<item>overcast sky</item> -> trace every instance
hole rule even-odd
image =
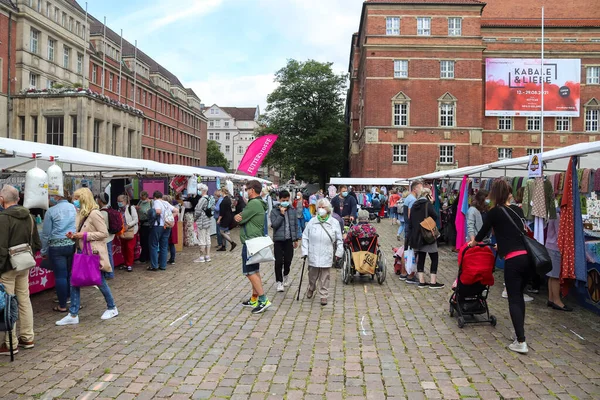
[[[333,61],[335,72],[347,73],[351,36],[358,28],[363,0],[88,0],[88,11],[101,21],[107,16],[107,26],[119,33],[123,28],[125,38],[131,42],[137,40],[140,49],[176,75],[186,87],[192,87],[205,105],[218,104],[222,106],[260,106],[264,112],[267,96],[275,87],[273,80],[274,73],[285,65],[287,59]],[[85,1],[79,0],[84,9]]]

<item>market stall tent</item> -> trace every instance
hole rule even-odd
[[[344,185],[367,186],[384,186],[407,185],[408,181],[397,178],[362,178],[342,177],[330,178],[330,185]]]

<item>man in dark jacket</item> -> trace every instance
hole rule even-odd
[[[279,204],[275,206],[271,212],[270,216],[273,233],[275,264],[275,273],[278,292],[283,292],[285,287],[289,286],[290,282],[288,277],[293,257],[294,250],[298,245],[298,226],[296,210],[290,206],[290,193],[284,189],[279,195]]]
[[[0,214],[0,264],[0,281],[5,287],[7,293],[16,295],[18,300],[19,318],[17,325],[21,331],[17,342],[16,328],[12,332],[12,340],[14,353],[18,353],[18,346],[28,349],[34,348],[33,312],[29,294],[29,270],[17,271],[12,268],[8,254],[11,247],[26,243],[30,245],[34,254],[40,250],[42,246],[37,229],[29,212],[26,208],[18,205],[19,193],[15,188],[9,185],[5,185],[0,192],[0,205],[5,209]],[[8,332],[4,341],[0,346],[0,355],[10,355]]]

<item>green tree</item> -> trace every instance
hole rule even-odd
[[[229,163],[224,154],[221,152],[219,144],[213,140],[209,140],[207,143],[207,166],[222,167],[227,171],[229,170]]]
[[[344,97],[346,90],[346,75],[338,75],[333,72],[331,63],[322,63],[312,60],[304,62],[289,60],[286,66],[277,72],[275,77],[278,87],[267,98],[266,114],[261,117],[261,128],[258,135],[273,133],[280,135],[265,163],[278,169],[284,177],[294,173],[297,178],[312,181],[318,180],[320,186],[324,187],[330,176],[340,173],[343,167],[345,127],[343,120]]]

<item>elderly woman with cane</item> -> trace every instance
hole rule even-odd
[[[306,227],[302,236],[302,254],[303,258],[308,260],[309,270],[308,276],[309,280],[309,285],[305,296],[310,299],[312,298],[316,289],[318,282],[321,305],[327,305],[328,290],[329,286],[331,268],[335,263],[343,254],[343,245],[342,234],[339,224],[332,216],[332,207],[330,203],[327,199],[322,199],[317,202],[317,217],[310,220]]]

